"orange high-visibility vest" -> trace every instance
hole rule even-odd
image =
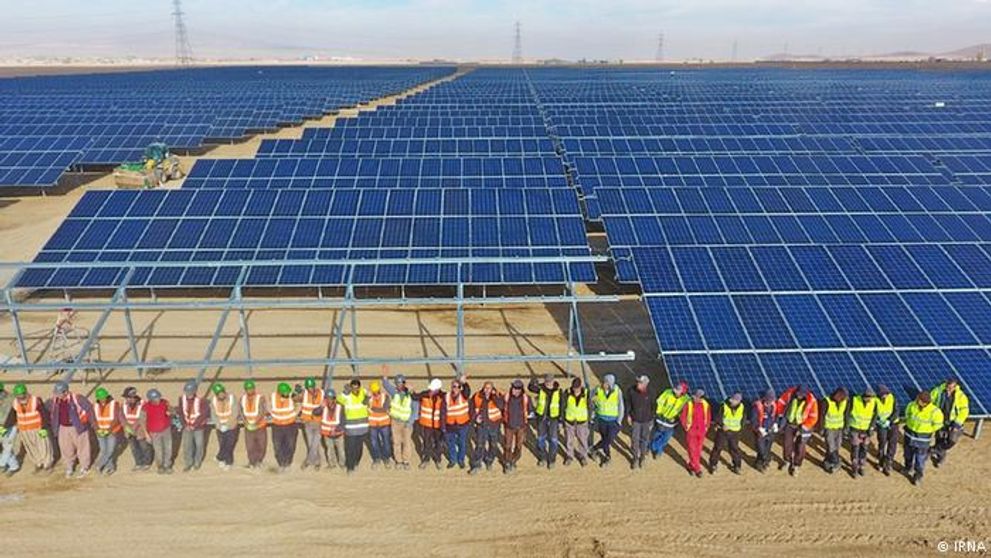
[[[282,397],[277,393],[273,393],[271,397],[271,405],[269,411],[273,424],[282,426],[294,424],[298,414],[294,403],[290,397]]]
[[[122,428],[118,421],[115,421],[117,405],[117,400],[110,400],[109,404],[103,405],[97,402],[95,408],[97,429],[101,431],[109,431],[113,433],[121,432]]]
[[[235,400],[233,394],[228,394],[226,400],[226,410],[222,410],[218,404],[220,400],[218,397],[214,396],[211,400],[211,405],[219,423],[230,423],[234,413],[234,408]]]
[[[446,424],[451,425],[461,425],[468,424],[469,420],[469,401],[463,394],[459,394],[455,400],[449,392],[446,397],[447,412],[446,417]]]
[[[440,420],[442,399],[435,403],[434,397],[428,394],[420,399],[420,410],[418,422],[422,426],[426,428],[438,429],[442,427]]]
[[[370,427],[383,427],[391,425],[391,418],[387,410],[376,411],[375,408],[384,409],[386,394],[381,392],[376,395],[371,395],[368,403],[369,411],[368,423]]]
[[[260,428],[265,428],[266,425],[260,412],[262,395],[257,393],[249,398],[248,394],[243,394],[240,401],[242,414],[245,422],[246,428],[250,431],[256,430]]]
[[[483,399],[483,392],[478,392],[473,396],[476,413],[487,413],[488,420],[498,423],[502,421],[502,413],[495,401],[491,399],[487,400]],[[494,391],[493,392],[494,397],[499,397],[498,393]]]
[[[43,421],[41,411],[43,407],[41,399],[36,396],[30,396],[27,402],[23,404],[15,400],[13,405],[16,415],[18,430],[22,432],[40,430],[43,425]]]
[[[324,394],[319,390],[317,390],[317,394],[315,398],[311,398],[310,390],[304,390],[301,406],[301,419],[305,422],[319,422],[320,420],[319,416],[314,416],[314,413],[323,403]]]
[[[323,407],[321,418],[321,434],[325,437],[337,437],[343,435],[343,430],[340,429],[342,413],[342,406],[338,404],[334,406],[332,414],[328,406]]]
[[[133,428],[137,426],[140,417],[141,409],[141,402],[134,406],[133,412],[129,410],[127,403],[121,404],[123,418],[127,425]]]

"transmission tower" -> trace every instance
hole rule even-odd
[[[662,32],[658,34],[656,53],[655,51],[655,62],[662,62],[664,59],[664,33]]]
[[[522,64],[523,60],[522,44],[521,23],[517,20],[515,24],[514,47],[512,57],[512,62],[515,64]]]
[[[738,40],[734,39],[733,43],[732,44],[732,49],[731,60],[732,62],[736,62],[738,58]]]
[[[177,67],[187,67],[191,65],[193,61],[192,50],[190,45],[187,31],[184,20],[184,12],[182,11],[181,0],[172,0],[173,6],[173,11],[175,42],[175,63]]]

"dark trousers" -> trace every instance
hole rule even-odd
[[[491,465],[495,460],[498,455],[499,449],[498,445],[500,432],[498,424],[485,424],[476,426],[473,435],[474,450],[471,458],[472,467],[480,467],[483,461],[487,465]]]
[[[955,446],[962,434],[962,428],[954,425],[944,428],[937,432],[935,445],[933,449],[933,456],[937,465],[944,460],[948,451]]]
[[[709,468],[713,469],[718,465],[721,454],[723,450],[728,448],[734,468],[739,469],[742,465],[742,453],[739,446],[739,440],[740,432],[734,431],[728,431],[720,429],[716,434],[713,449],[710,455]]]
[[[272,441],[275,453],[276,461],[280,467],[289,467],[292,463],[296,448],[298,427],[295,423],[288,425],[272,425]]]
[[[631,432],[631,447],[633,460],[636,461],[645,458],[651,447],[651,435],[654,420],[647,422],[633,422]]]
[[[905,437],[903,441],[906,474],[911,475],[914,473],[920,478],[923,476],[926,464],[930,451],[930,443],[928,439],[916,434],[911,434],[915,439],[909,438],[910,432],[906,431]]]
[[[854,470],[861,469],[865,463],[867,458],[868,448],[870,441],[870,432],[851,429],[850,434],[850,446],[851,464]]]
[[[606,461],[611,460],[611,448],[621,428],[619,422],[609,422],[601,420],[597,422],[597,430],[600,436],[600,440],[593,446],[592,451],[601,450]]]
[[[266,455],[268,443],[266,433],[264,429],[249,430],[245,429],[245,445],[249,466],[256,466],[262,463]]]
[[[236,427],[224,432],[217,430],[218,442],[218,446],[217,460],[228,465],[232,465],[234,461],[234,450],[238,440],[239,434],[239,428]]]
[[[887,428],[877,428],[877,455],[881,462],[890,466],[894,464],[895,460],[895,456],[898,452],[898,438],[900,434],[897,424],[893,424]]]
[[[536,446],[538,460],[553,463],[557,454],[559,445],[559,420],[554,418],[544,417],[537,420],[537,448]]]
[[[456,463],[463,466],[467,453],[467,449],[469,429],[469,425],[460,425],[456,426],[448,426],[448,430],[445,434],[445,439],[447,447],[447,455],[449,463]]]
[[[154,455],[153,448],[150,442],[146,440],[139,439],[135,437],[128,437],[128,442],[134,461],[136,467],[151,467]]]
[[[370,427],[370,448],[373,461],[388,461],[392,459],[392,425],[381,427]]]
[[[421,431],[423,446],[422,462],[432,461],[436,463],[440,463],[443,452],[444,434],[441,429],[429,428],[423,427]]]
[[[357,467],[362,459],[364,446],[367,437],[366,433],[361,435],[346,435],[344,441],[345,465],[348,471],[354,471]]]
[[[771,463],[772,458],[772,448],[774,443],[775,435],[770,433],[762,436],[758,433],[756,435],[756,442],[757,460],[758,464],[766,465]]]
[[[785,462],[795,467],[800,467],[804,460],[806,452],[808,441],[811,436],[811,432],[805,433],[800,426],[788,424],[784,427],[783,444],[783,450]]]

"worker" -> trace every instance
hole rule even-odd
[[[16,473],[20,467],[16,452],[16,440],[17,434],[16,417],[12,407],[14,399],[6,390],[4,384],[0,381],[0,471],[9,477]]]
[[[841,467],[840,450],[842,446],[846,421],[847,410],[849,403],[848,391],[840,386],[829,397],[825,399],[822,405],[825,409],[823,417],[823,432],[826,448],[826,455],[823,464],[824,470],[831,474]]]
[[[92,405],[86,397],[70,391],[68,383],[63,380],[55,383],[50,411],[50,424],[54,435],[58,442],[60,454],[65,467],[65,478],[72,478],[75,474],[79,479],[88,475],[91,462],[90,432],[93,413]],[[78,461],[78,471],[74,470]]]
[[[172,414],[169,402],[161,396],[159,390],[152,388],[146,393],[146,401],[142,404],[141,419],[142,428],[148,433],[157,465],[158,474],[172,474],[173,443],[172,432]]]
[[[655,419],[655,400],[648,392],[649,379],[646,375],[642,375],[637,378],[635,385],[630,387],[627,394],[627,405],[628,413],[626,419],[631,428],[631,468],[635,470],[643,468],[647,454],[650,452],[652,427]]]
[[[271,420],[272,441],[279,472],[284,473],[290,468],[296,449],[298,425],[297,421],[300,410],[299,398],[294,397],[293,389],[288,383],[282,382],[277,385],[277,390],[271,394],[268,410]]]
[[[228,471],[233,467],[234,457],[234,451],[238,440],[239,432],[237,418],[237,403],[233,394],[228,393],[224,385],[218,382],[211,387],[213,394],[210,402],[211,418],[217,433],[218,441],[218,451],[215,459],[220,469]]]
[[[771,462],[772,458],[772,449],[775,438],[780,429],[780,416],[775,405],[776,395],[773,389],[767,389],[762,397],[753,403],[750,422],[755,435],[757,456],[755,466],[758,471],[763,473]]]
[[[345,386],[344,393],[338,397],[338,403],[343,405],[345,432],[344,446],[345,454],[345,464],[346,470],[349,475],[354,473],[361,461],[364,447],[369,434],[369,396],[358,379],[354,378]]]
[[[688,457],[687,470],[696,477],[702,477],[701,457],[703,445],[711,422],[711,416],[710,403],[704,398],[705,392],[701,389],[696,389],[692,394],[692,398],[682,409],[680,420],[685,434]]]
[[[422,454],[419,469],[425,469],[432,460],[437,469],[441,468],[440,460],[443,448],[443,403],[445,395],[441,390],[442,384],[441,379],[435,378],[430,381],[427,390],[413,395],[413,399],[418,402],[419,406],[418,425],[419,423],[422,445]]]
[[[867,458],[868,445],[876,423],[878,401],[874,390],[868,386],[862,394],[856,395],[851,398],[847,420],[847,427],[850,439],[851,469],[852,477],[864,476],[863,467]]]
[[[247,469],[257,469],[261,467],[267,451],[268,439],[265,431],[267,424],[265,418],[268,414],[267,399],[257,392],[256,385],[253,380],[246,380],[243,385],[245,392],[240,398],[239,411],[239,421],[244,427],[245,446],[248,462]]]
[[[419,414],[419,404],[413,400],[411,392],[407,385],[406,377],[400,374],[395,377],[394,385],[390,383],[388,375],[389,369],[386,364],[383,369],[382,385],[390,396],[389,411],[391,422],[393,450],[392,454],[398,468],[409,470],[414,448],[412,437],[414,425]]]
[[[576,459],[582,468],[586,466],[589,452],[589,422],[592,409],[592,403],[589,396],[589,391],[584,385],[581,379],[573,378],[571,384],[564,397],[564,408],[565,455],[564,466],[570,465]]]
[[[611,461],[611,448],[621,428],[620,422],[625,415],[624,400],[617,385],[614,374],[606,374],[603,378],[601,385],[594,391],[593,402],[598,432],[600,436],[599,441],[593,446],[592,451],[597,452],[600,457],[600,467],[607,467]]]
[[[477,474],[484,464],[487,471],[491,471],[499,450],[498,446],[501,427],[503,420],[504,395],[498,392],[491,381],[486,381],[481,391],[475,393],[471,399],[470,412],[470,419],[474,427],[473,443],[474,447],[469,474]]]
[[[466,393],[466,385],[456,378],[451,384],[450,390],[444,400],[444,427],[448,461],[447,469],[457,466],[465,470],[466,462],[468,437],[470,418],[470,402],[469,397],[470,393]]]
[[[561,388],[552,374],[545,374],[542,383],[538,383],[536,378],[531,379],[528,390],[534,403],[534,412],[536,420],[537,435],[536,440],[536,450],[538,461],[538,467],[546,466],[549,470],[554,468],[559,446],[559,426],[562,409]]]
[[[52,441],[45,426],[45,405],[39,396],[30,394],[26,385],[22,383],[15,385],[13,390],[14,400],[12,406],[17,423],[17,437],[14,444],[14,455],[19,455],[22,449],[34,465],[35,472],[47,472],[51,471],[55,453],[52,447]]]
[[[784,418],[783,437],[783,445],[784,461],[780,464],[779,469],[787,464],[789,475],[796,476],[804,460],[808,442],[818,421],[818,401],[810,391],[804,386],[799,385],[785,390],[778,399],[776,403],[776,412]]]
[[[720,457],[723,449],[728,449],[731,457],[730,471],[738,476],[741,472],[742,462],[742,452],[739,447],[740,437],[745,418],[742,393],[737,392],[724,401],[717,411],[714,423],[716,430],[714,445],[710,455],[709,466],[710,475],[714,473],[718,468]]]
[[[928,458],[934,435],[945,426],[945,417],[940,407],[933,403],[931,394],[923,391],[919,393],[915,400],[909,403],[905,408],[904,419],[905,430],[903,443],[904,447],[905,473],[914,485],[920,485],[923,479],[926,462]]]
[[[879,463],[879,467],[885,476],[890,476],[896,454],[899,434],[899,422],[901,418],[895,397],[887,386],[882,384],[877,387],[878,398],[876,414],[876,422]]]
[[[391,469],[392,459],[391,418],[389,412],[391,399],[386,391],[382,389],[380,381],[372,381],[369,386],[368,417],[370,441],[370,447],[372,459],[372,469],[377,469],[380,463],[386,469]]]
[[[504,430],[503,443],[503,470],[506,475],[515,471],[519,460],[522,454],[522,449],[526,439],[528,428],[527,421],[531,411],[531,400],[524,390],[523,380],[515,379],[511,384],[509,392],[504,396],[503,413]]]
[[[142,423],[141,419],[142,401],[135,387],[127,387],[122,393],[123,402],[121,406],[121,423],[126,442],[129,446],[134,462],[133,471],[144,471],[151,467],[154,453],[147,432]]]
[[[116,472],[116,451],[123,430],[121,408],[117,401],[113,399],[105,388],[99,387],[95,392],[94,416],[96,424],[96,432],[99,452],[94,466],[97,472],[108,476]]]
[[[932,389],[930,394],[933,404],[939,407],[942,412],[945,423],[936,435],[936,441],[932,454],[934,467],[939,467],[945,459],[948,452],[958,441],[962,433],[962,427],[969,415],[969,399],[955,378],[948,378],[945,382]]]
[[[688,393],[689,386],[686,381],[681,381],[676,386],[663,390],[656,400],[653,438],[651,444],[652,457],[655,459],[664,452],[673,435],[683,408],[691,399]]]
[[[345,468],[346,463],[343,443],[344,435],[343,406],[338,404],[336,391],[332,389],[327,389],[324,394],[323,403],[320,410],[321,423],[321,435],[323,439],[325,460],[329,469]]]
[[[304,387],[300,404],[300,420],[302,425],[303,437],[307,450],[306,457],[301,467],[304,471],[311,466],[318,471],[322,461],[321,457],[322,439],[320,410],[323,406],[324,391],[318,387],[316,379],[308,376],[304,381]]]
[[[205,435],[206,425],[210,415],[205,401],[197,393],[199,384],[194,380],[189,380],[185,384],[179,400],[179,416],[182,424],[181,443],[183,451],[184,465],[183,473],[199,469],[205,456]]]

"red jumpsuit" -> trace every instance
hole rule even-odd
[[[681,415],[681,421],[685,434],[689,461],[688,468],[690,472],[701,473],[701,457],[703,446],[711,421],[710,407],[708,402],[703,398],[697,402],[693,400],[683,407]]]

